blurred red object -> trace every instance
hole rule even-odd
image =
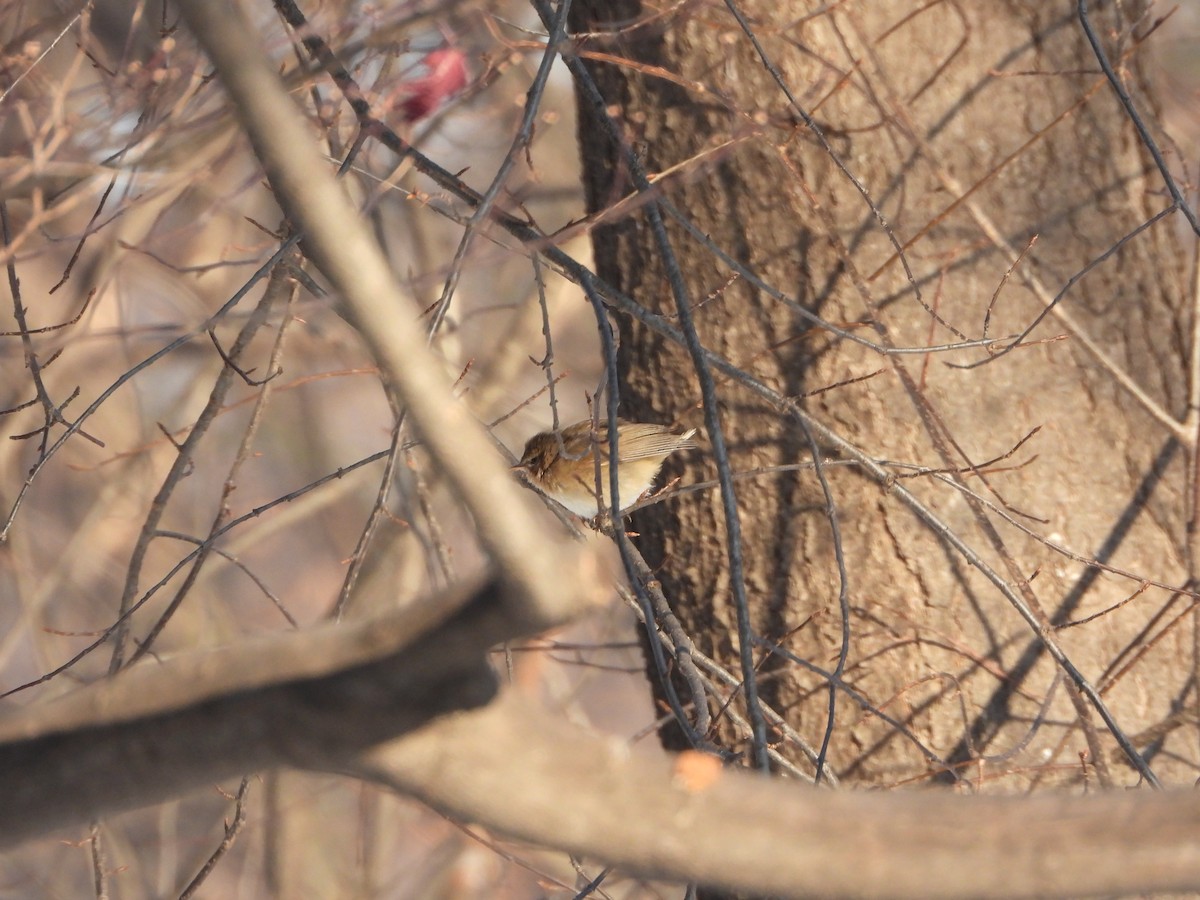
[[[465,54],[453,47],[431,51],[421,62],[429,74],[409,80],[398,86],[388,104],[389,108],[400,111],[404,122],[413,123],[427,116],[466,86],[468,77]]]

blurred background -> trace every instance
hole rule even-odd
[[[481,565],[467,522],[415,445],[400,451],[369,547],[359,548],[385,478],[384,454],[393,440],[393,419],[371,359],[314,272],[300,263],[275,296],[256,274],[279,248],[286,225],[210,71],[169,3],[113,2],[92,6],[7,0],[1,8],[0,187],[8,277],[0,346],[0,516],[0,689],[7,709],[68,691],[136,657],[199,649],[412,601]],[[407,290],[394,303],[423,321],[462,400],[510,453],[553,422],[583,419],[601,374],[596,320],[580,289],[544,267],[498,228],[482,227],[456,265],[467,210],[376,141],[366,141],[344,177]],[[250,779],[238,839],[196,889],[196,897],[569,897],[602,872],[597,865],[507,842],[356,781],[270,772]],[[482,192],[509,152],[544,45],[542,28],[526,4],[326,2],[304,9],[383,119],[433,160]],[[660,753],[632,615],[615,596],[611,607],[574,628],[496,653],[496,665],[513,683],[646,753]],[[103,823],[102,863],[108,897],[163,897],[184,894],[236,816],[235,783]],[[498,208],[528,219],[581,262],[590,259],[583,213],[571,86],[560,65],[538,103],[534,132],[499,194]],[[314,74],[296,40],[266,2],[243,4],[335,167],[355,144],[357,123],[329,79]],[[1185,159],[1198,143],[1200,0],[1187,0],[1164,23],[1148,55],[1161,88],[1162,120]],[[85,832],[59,835],[0,859],[0,897],[77,897],[96,893],[91,846]],[[409,122],[405,100],[431,89],[428,54],[448,48],[465,66],[467,84]],[[595,896],[676,897],[681,889],[613,876]],[[124,649],[114,663],[114,622],[134,604]],[[243,332],[248,336],[232,379],[225,358]],[[452,275],[459,279],[435,331],[439,302]],[[343,601],[348,575],[360,565],[357,594]],[[192,461],[172,471],[186,440]]]

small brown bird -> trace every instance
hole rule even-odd
[[[593,453],[593,422],[585,419],[558,432],[544,432],[529,438],[516,469],[524,470],[534,485],[575,514],[587,518],[597,516],[602,505],[597,501],[595,467]],[[666,457],[677,450],[699,446],[692,440],[696,429],[677,435],[662,425],[620,422],[618,426],[618,493],[622,511],[630,506],[650,488]],[[609,504],[609,452],[607,423],[601,422],[595,432],[596,443],[601,449],[600,480],[604,507]]]

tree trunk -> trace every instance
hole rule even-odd
[[[714,245],[783,296],[772,298],[667,214],[667,229],[702,344],[800,405],[818,422],[880,463],[895,480],[882,483],[826,439],[820,442],[840,540],[835,540],[824,492],[812,468],[773,468],[813,462],[808,437],[792,417],[727,376],[716,375],[719,413],[734,472],[737,496],[752,631],[790,656],[755,647],[759,693],[813,749],[821,746],[829,712],[828,677],[799,664],[834,671],[844,642],[836,548],[845,554],[849,638],[842,682],[863,699],[838,691],[828,758],[836,779],[890,785],[936,780],[1011,790],[1064,782],[1133,785],[1140,777],[1096,712],[1007,597],[944,535],[917,517],[901,495],[906,488],[1007,584],[1113,712],[1115,722],[1162,780],[1192,783],[1197,752],[1193,599],[1168,588],[1190,580],[1190,490],[1195,421],[1187,417],[1191,317],[1184,259],[1171,217],[1136,235],[1079,279],[1019,348],[990,360],[987,348],[885,355],[876,347],[931,348],[989,337],[1006,348],[1086,266],[1169,203],[1162,182],[1096,62],[1077,17],[1062,4],[831,4],[808,16],[795,4],[747,0],[739,7],[801,109],[813,115],[828,147],[805,125],[724,5],[657,7],[592,0],[575,4],[573,30],[592,33],[579,48],[621,133],[668,200]],[[739,674],[734,588],[720,496],[716,488],[656,505],[634,519],[640,548],[697,648]],[[620,407],[624,418],[702,427],[701,392],[689,353],[627,316],[619,316]],[[664,259],[642,202],[603,222],[593,233],[599,273],[653,313],[676,315]],[[634,190],[628,167],[584,101],[580,135],[590,212],[600,213]],[[1107,5],[1092,14],[1105,49],[1137,93],[1140,25]],[[685,483],[715,478],[712,453],[668,463]],[[794,742],[772,728],[773,746],[807,773],[815,768]],[[717,713],[715,738],[745,752],[749,736]],[[861,182],[904,250],[902,258],[840,163]],[[1137,594],[1127,605],[1070,629],[1059,628]]]

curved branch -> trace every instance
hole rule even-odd
[[[1200,886],[1200,808],[1190,792],[1131,792],[1078,796],[964,797],[945,792],[858,793],[820,790],[785,779],[766,779],[742,769],[721,769],[712,758],[693,751],[664,759],[632,754],[624,743],[597,737],[532,707],[515,696],[506,696],[484,709],[448,717],[418,732],[374,750],[360,760],[355,771],[449,813],[514,837],[589,857],[647,877],[693,881],[761,896],[930,898],[1112,895],[1130,892],[1192,890]]]
[[[397,300],[404,295],[371,233],[318,150],[313,136],[254,37],[255,33],[238,6],[225,0],[181,0],[180,10],[219,73],[276,196],[294,226],[303,231],[306,251],[338,291],[346,313],[379,363],[387,383],[404,404],[425,445],[472,516],[481,539],[506,580],[520,587],[528,605],[550,625],[579,607],[582,593],[599,580],[579,571],[588,553],[559,533],[551,532],[535,514],[534,500],[514,481],[480,426],[463,405],[455,401],[437,358],[426,347],[416,310],[402,308]]]

